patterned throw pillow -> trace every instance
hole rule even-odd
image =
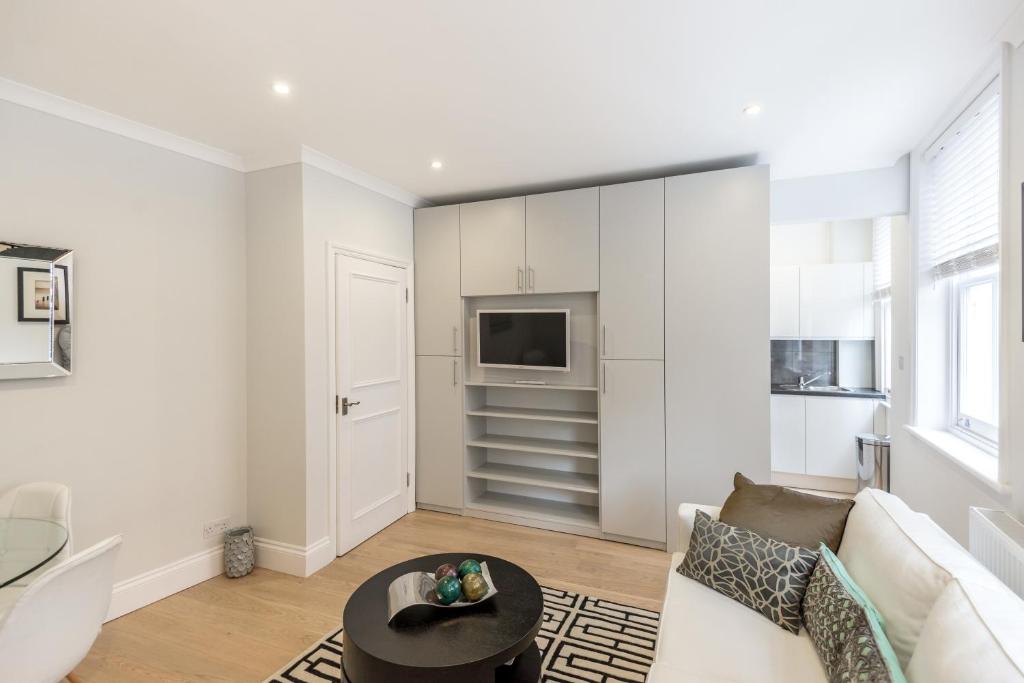
[[[851,579],[839,559],[823,544],[820,548],[821,559],[813,573],[803,604],[804,622],[826,671],[830,682],[906,683],[896,655],[885,635],[880,616],[865,594]]]
[[[677,571],[757,611],[791,633],[798,633],[801,624],[800,607],[804,594],[818,558],[818,552],[761,536],[754,532],[713,520],[705,513],[698,510],[688,550]]]

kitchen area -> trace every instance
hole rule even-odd
[[[771,229],[770,331],[771,357],[771,464],[773,484],[840,493],[855,493],[858,489],[859,436],[863,435],[868,460],[874,460],[874,443],[870,436],[887,434],[886,351],[890,346],[884,338],[891,326],[886,324],[889,266],[884,245],[890,218],[775,225]],[[877,474],[878,468],[861,463],[861,477]],[[882,486],[878,478],[871,485]]]

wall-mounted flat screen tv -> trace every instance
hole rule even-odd
[[[478,344],[478,366],[489,367],[569,372],[570,367],[570,311],[559,309],[535,309],[531,310],[477,310]]]

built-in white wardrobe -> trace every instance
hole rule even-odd
[[[769,468],[768,349],[768,168],[755,167],[417,210],[415,215],[417,390],[417,503],[422,507],[658,547],[674,547],[674,510],[681,501],[720,503],[729,489],[735,468],[766,482]],[[571,310],[571,371],[563,372],[484,368],[476,364],[475,311],[496,308],[555,308]]]

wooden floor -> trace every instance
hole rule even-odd
[[[663,552],[628,545],[433,512],[417,510],[306,580],[262,569],[240,579],[215,578],[106,624],[88,658],[75,670],[85,683],[168,681],[262,682],[341,622],[342,609],[349,595],[367,578],[393,564],[425,554],[462,551],[500,556],[525,568],[543,585],[571,590],[656,610],[660,609],[670,556]]]

